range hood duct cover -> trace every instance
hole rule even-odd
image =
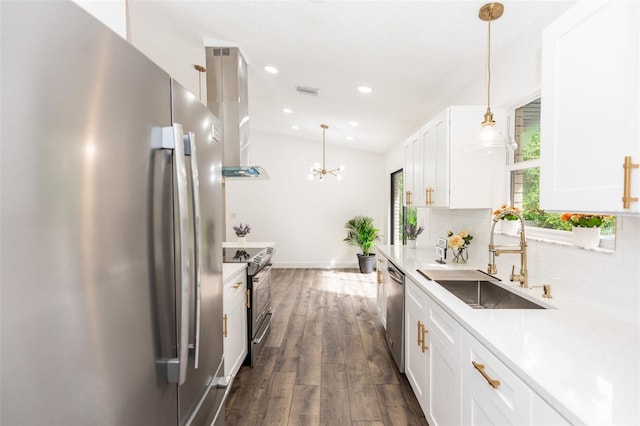
[[[247,64],[238,47],[206,47],[207,106],[223,123],[222,130],[223,148],[222,173],[225,178],[232,179],[269,179],[268,175],[260,166],[249,166],[249,124]]]

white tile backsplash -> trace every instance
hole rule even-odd
[[[530,285],[552,284],[552,295],[556,298],[571,298],[572,302],[580,304],[590,309],[635,325],[640,325],[640,217],[618,217],[615,247],[613,253],[581,249],[571,246],[554,244],[528,239],[528,265]],[[486,270],[488,259],[488,250],[491,222],[491,209],[467,210],[419,209],[418,215],[429,225],[424,234],[418,241],[419,246],[424,247],[435,246],[437,236],[445,236],[448,230],[455,232],[464,229],[469,231],[474,237],[469,249],[469,267]],[[503,255],[497,257],[498,277],[507,281],[513,264],[518,272],[520,260],[518,255]],[[495,244],[519,244],[519,237],[495,234]]]

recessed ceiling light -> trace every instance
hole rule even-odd
[[[291,109],[287,108],[283,108],[282,111],[284,113],[288,114],[292,114],[293,111]]]
[[[293,125],[292,124],[291,129],[295,130],[299,130],[299,126],[295,125]]]
[[[358,89],[361,93],[370,93],[374,90],[373,89],[367,86],[359,86]]]
[[[356,127],[360,124],[359,123],[355,121],[353,121],[349,122],[350,125],[354,127]]]
[[[353,141],[354,139],[354,137],[350,136],[349,136],[345,138],[347,139],[345,140]]]
[[[278,73],[278,69],[275,67],[271,65],[266,65],[264,68],[265,71],[271,74],[276,74]]]

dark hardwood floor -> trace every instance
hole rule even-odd
[[[274,311],[272,330],[262,354],[254,368],[243,366],[236,377],[226,405],[226,422],[227,426],[240,425],[427,425],[426,421],[405,376],[399,373],[387,349],[383,330],[377,314],[375,274],[361,274],[356,270],[274,269],[272,273],[272,306]]]

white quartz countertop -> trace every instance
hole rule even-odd
[[[542,299],[542,289],[525,290],[510,282],[501,282],[506,286],[551,307],[547,309],[519,310],[489,310],[473,309],[436,283],[427,279],[416,270],[421,269],[455,268],[474,269],[484,265],[440,265],[434,261],[435,255],[432,250],[410,249],[403,246],[383,245],[376,249],[423,289],[470,333],[490,350],[546,401],[572,423],[602,425],[640,425],[640,328],[575,304],[570,300]]]
[[[240,271],[246,269],[247,265],[247,263],[242,262],[244,263],[223,263],[223,282],[225,283],[234,275]]]
[[[240,243],[236,241],[229,241],[227,242],[223,242],[222,245],[225,248],[258,248],[275,247],[275,242],[252,242]]]

